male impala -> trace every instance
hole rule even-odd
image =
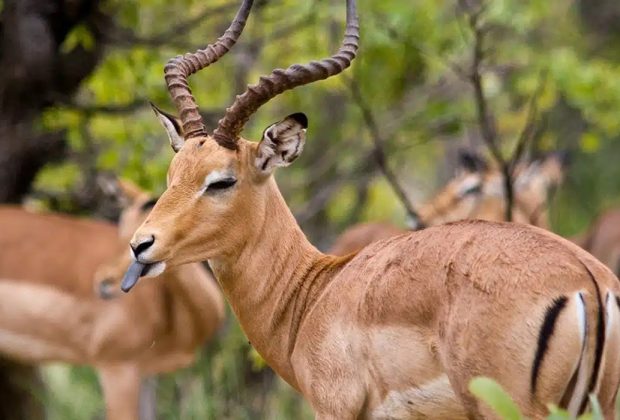
[[[100,265],[98,283],[106,293],[109,289],[108,283],[118,280],[130,262],[126,247],[127,236],[120,238],[115,227],[106,223],[57,215],[35,214],[18,208],[0,207],[0,353],[27,363],[40,363],[55,361],[91,365],[97,369],[105,400],[107,418],[111,420],[137,419],[140,383],[144,376],[178,369],[193,363],[196,349],[214,334],[222,322],[224,313],[223,298],[209,273],[199,263],[170,268],[151,283],[136,289],[136,295],[103,300],[93,294],[94,274]],[[148,196],[143,193],[132,198],[121,219],[120,231],[133,231],[145,218],[151,207]]]
[[[219,59],[237,40],[253,0],[245,0],[228,32],[205,50],[175,58],[165,68],[167,84],[181,117],[179,122],[158,112],[176,152],[167,174],[168,187],[130,242],[135,259],[122,284],[129,291],[142,272],[152,274],[186,262],[208,260],[252,344],[274,370],[309,400],[318,419],[395,418],[493,418],[491,412],[468,393],[468,382],[478,374],[493,377],[505,387],[527,416],[541,418],[547,411],[547,402],[565,406],[574,414],[584,411],[590,391],[597,395],[608,418],[613,416],[614,399],[620,378],[620,313],[616,303],[620,288],[614,274],[582,249],[544,230],[526,225],[469,221],[429,228],[375,243],[355,256],[337,257],[322,254],[307,241],[282,198],[273,177],[274,168],[290,164],[302,152],[308,119],[302,114],[294,114],[266,128],[259,144],[238,137],[246,121],[262,104],[283,91],[339,73],[349,66],[358,48],[358,24],[354,0],[347,0],[347,25],[343,45],[334,57],[274,72],[236,98],[213,133],[208,135],[187,84],[187,76]]]
[[[424,226],[433,226],[449,222],[467,219],[480,219],[492,221],[505,221],[505,200],[503,194],[503,176],[499,170],[489,167],[481,157],[468,152],[459,154],[460,167],[456,176],[434,197],[419,209],[420,223]],[[563,153],[552,153],[531,163],[520,165],[515,182],[515,203],[513,211],[513,221],[523,223],[528,223],[545,228],[549,228],[547,204],[550,194],[562,182],[565,158]],[[337,237],[328,253],[336,255],[343,255],[360,250],[370,243],[408,232],[385,221],[354,224]]]

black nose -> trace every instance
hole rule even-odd
[[[116,289],[114,286],[114,280],[110,278],[106,278],[99,283],[98,291],[99,297],[106,300],[114,298],[116,294]]]
[[[155,238],[152,234],[150,238],[146,238],[141,242],[136,245],[134,244],[130,244],[132,250],[135,257],[138,258],[139,254],[151,247],[155,240]]]

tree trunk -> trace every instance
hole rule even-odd
[[[43,402],[44,394],[44,389],[43,384],[38,372],[35,368],[0,358],[0,418],[4,420],[36,420],[45,418],[45,414]]]
[[[59,103],[68,102],[86,76],[91,73],[101,56],[103,33],[107,19],[98,9],[100,1],[94,0],[3,0],[0,13],[0,202],[17,203],[28,192],[36,174],[43,165],[64,155],[66,145],[63,131],[47,132],[39,126],[39,119],[46,109]],[[44,408],[41,402],[43,386],[36,368],[18,364],[0,358],[0,419],[34,420],[45,418]],[[83,25],[92,35],[94,43],[88,50],[79,45],[68,51],[63,51],[61,47],[67,36],[77,25]]]

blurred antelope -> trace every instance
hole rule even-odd
[[[175,153],[167,175],[168,186],[142,226],[135,233],[130,243],[135,260],[123,280],[123,289],[128,292],[143,274],[148,276],[183,263],[208,260],[252,344],[274,370],[310,401],[318,419],[494,418],[493,414],[468,392],[468,382],[479,374],[495,378],[514,398],[526,416],[540,418],[547,413],[547,402],[567,407],[573,415],[585,410],[590,392],[597,395],[607,418],[611,418],[620,375],[619,283],[613,274],[584,250],[549,232],[529,225],[470,221],[453,223],[406,234],[372,244],[355,256],[337,257],[322,254],[308,242],[280,194],[273,176],[274,169],[292,163],[303,150],[308,122],[304,114],[295,113],[266,128],[259,144],[239,137],[245,123],[260,106],[286,90],[338,74],[350,65],[358,49],[358,23],[354,0],[347,0],[346,30],[342,46],[333,57],[274,71],[235,99],[211,135],[207,132],[187,84],[187,76],[218,60],[238,39],[253,1],[245,0],[227,33],[207,49],[172,59],[165,68],[166,82],[181,117],[180,122],[158,111]]]
[[[571,239],[608,266],[616,275],[620,277],[620,209],[614,208],[603,212],[592,224],[585,234],[572,238]]]
[[[420,220],[416,225],[429,226],[466,219],[480,219],[492,221],[504,221],[506,213],[503,192],[503,180],[501,172],[489,166],[480,156],[467,152],[461,152],[459,156],[459,167],[456,176],[434,197],[419,210]],[[565,153],[551,153],[526,165],[522,164],[516,173],[515,191],[516,195],[513,216],[514,222],[527,223],[549,229],[547,205],[549,196],[563,181],[566,158]],[[372,242],[405,233],[406,229],[399,228],[387,222],[368,222],[354,225],[337,237],[329,253],[336,255],[343,255],[360,250]]]
[[[104,396],[108,420],[137,419],[140,383],[145,376],[186,367],[194,361],[196,349],[215,334],[224,317],[223,298],[212,277],[199,263],[171,268],[145,287],[137,288],[135,295],[115,298],[109,293],[114,283],[118,283],[129,263],[125,232],[132,233],[146,217],[154,202],[148,195],[125,182],[123,186],[127,206],[123,213],[119,229],[107,223],[51,214],[34,214],[18,208],[0,207],[0,348],[0,352],[26,363],[40,363],[56,361],[93,366],[97,370]],[[108,300],[103,300],[93,294],[93,280],[97,289]]]

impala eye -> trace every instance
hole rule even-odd
[[[207,186],[207,192],[224,190],[229,188],[235,185],[237,181],[235,178],[227,178],[212,183]]]
[[[481,192],[482,192],[482,186],[478,184],[479,185],[472,185],[467,187],[467,189],[463,190],[461,193],[462,196],[473,194],[477,194]]]
[[[140,210],[143,211],[151,210],[155,205],[158,199],[158,197],[156,198],[152,198],[150,199],[146,202],[142,204]]]

